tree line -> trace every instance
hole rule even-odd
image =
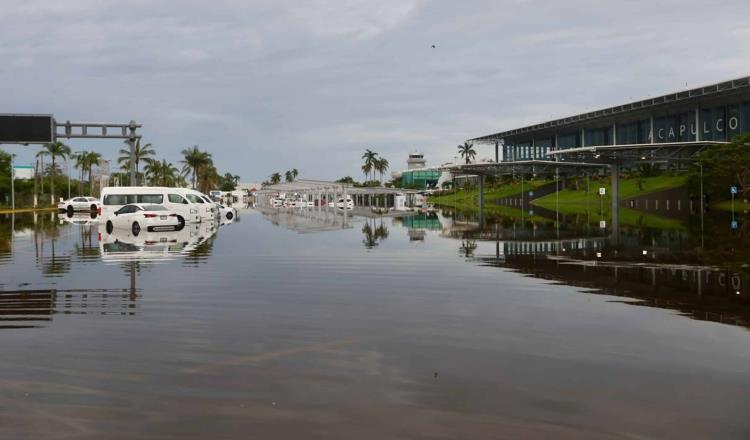
[[[139,138],[135,145],[135,163],[136,177],[135,182],[130,182],[130,166],[131,162],[130,147],[126,144],[120,149],[116,160],[120,170],[110,174],[110,183],[125,186],[139,186],[143,185],[189,187],[205,192],[215,189],[231,191],[237,187],[240,177],[229,173],[220,174],[214,164],[211,153],[194,146],[182,150],[178,166],[164,158],[157,158],[155,149],[151,143],[142,144]],[[61,161],[68,163],[78,171],[76,176],[70,175],[71,196],[95,195],[97,189],[94,168],[102,165],[102,155],[97,152],[84,150],[73,152],[71,147],[62,142],[48,143],[35,155],[34,178],[28,181],[24,179],[16,179],[14,183],[17,206],[31,205],[36,195],[40,205],[55,205],[58,196],[67,197],[68,176],[59,168]],[[10,179],[11,155],[0,149],[0,204],[9,204],[11,188]]]

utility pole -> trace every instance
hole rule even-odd
[[[71,178],[70,171],[71,173],[69,157],[66,156],[65,160],[67,169],[68,181],[68,192],[67,199],[70,200],[71,196]]]
[[[133,120],[131,120],[129,126],[129,132],[130,136],[128,140],[130,147],[130,186],[138,186],[136,180],[136,172],[135,163],[136,159],[135,154],[136,132],[136,122]]]
[[[15,204],[14,183],[14,179],[15,173],[13,159],[15,158],[15,154],[11,154],[10,168],[11,178],[11,207],[14,212],[15,210]]]

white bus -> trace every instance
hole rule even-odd
[[[181,193],[182,188],[154,187],[106,187],[102,189],[101,195],[100,216],[107,218],[124,205],[135,203],[157,204],[162,205],[176,213],[186,223],[196,223],[201,221],[201,213],[200,206],[192,202]]]

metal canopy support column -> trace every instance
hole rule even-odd
[[[619,219],[620,197],[619,183],[620,165],[617,161],[611,165],[611,199],[612,207],[611,205],[612,223],[613,236],[615,239],[615,243],[619,245]]]
[[[483,229],[484,223],[483,213],[484,209],[484,175],[480,173],[479,178],[479,221],[480,229]]]

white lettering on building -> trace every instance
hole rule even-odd
[[[729,126],[730,130],[735,130],[738,128],[739,122],[738,118],[733,116],[734,117],[730,117],[729,122]]]

